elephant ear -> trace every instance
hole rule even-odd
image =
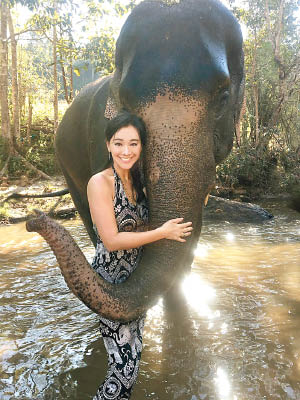
[[[110,120],[116,116],[118,112],[118,108],[116,103],[113,98],[114,97],[109,96],[107,100],[106,106],[105,109],[104,116],[105,118]]]
[[[105,109],[104,116],[105,118],[110,120],[115,117],[122,108],[122,107],[119,96],[119,89],[120,75],[119,71],[116,70],[112,77],[110,84],[108,96]]]

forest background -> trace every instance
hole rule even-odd
[[[0,159],[0,183],[11,184],[22,178],[33,179],[40,177],[47,179],[60,173],[54,154],[54,142],[55,132],[65,110],[83,86],[99,77],[109,74],[114,71],[114,48],[120,27],[128,12],[141,1],[135,0],[1,0],[1,45],[0,88],[1,110]],[[217,184],[227,195],[239,191],[254,199],[266,193],[289,192],[297,189],[300,179],[300,45],[299,8],[296,0],[236,0],[227,4],[243,26],[246,75],[246,91],[243,108],[244,112],[239,129],[236,134],[233,151],[225,163],[217,168]]]

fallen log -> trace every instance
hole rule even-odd
[[[69,189],[65,189],[58,191],[54,192],[39,194],[20,194],[22,193],[15,192],[11,194],[2,201],[1,204],[3,204],[9,200],[13,199],[28,198],[44,198],[53,197],[62,196],[69,193]]]
[[[61,209],[56,211],[52,211],[45,214],[52,218],[57,219],[69,219],[75,217],[77,211],[75,207],[70,208],[66,209]],[[35,214],[29,214],[19,217],[8,217],[5,222],[12,224],[23,222],[35,217]]]
[[[210,196],[207,205],[204,209],[203,218],[203,223],[209,223],[226,221],[234,223],[261,223],[269,220],[273,218],[273,215],[266,210],[259,206],[251,203],[243,203],[236,201],[229,200],[219,197],[214,196]]]
[[[233,223],[263,223],[273,218],[273,215],[261,207],[257,205],[249,203],[245,203],[229,200],[214,196],[210,196],[207,205],[204,209],[203,218],[203,223],[208,224],[218,222],[227,221]],[[76,208],[72,207],[55,211],[56,204],[47,214],[51,217],[59,219],[64,219],[73,218],[76,214]],[[9,223],[14,223],[23,222],[33,217],[33,215],[31,214],[26,216],[16,217],[9,216],[6,220]],[[55,192],[53,193],[65,192],[64,191]],[[39,195],[34,195],[38,197]]]

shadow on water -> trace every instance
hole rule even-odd
[[[278,204],[271,205],[275,220],[262,225],[221,223],[205,226],[195,256],[192,273],[186,278],[170,307],[170,300],[162,300],[148,312],[144,338],[144,348],[138,381],[131,399],[217,400],[300,399],[300,267],[300,221],[297,214],[278,210]],[[106,372],[106,353],[98,331],[97,317],[82,305],[68,290],[57,268],[55,259],[45,243],[36,235],[27,233],[23,224],[0,228],[1,279],[0,284],[0,362],[0,400],[31,399],[80,400],[91,399]],[[79,221],[65,223],[90,260],[94,251]]]

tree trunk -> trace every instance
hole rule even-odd
[[[277,66],[278,70],[278,75],[279,81],[278,90],[279,94],[277,100],[277,104],[274,103],[273,111],[268,124],[268,129],[272,129],[279,121],[280,114],[287,97],[289,97],[288,91],[289,87],[288,79],[291,68],[284,64],[281,48],[282,37],[284,22],[284,12],[285,0],[281,0],[278,12],[278,17],[275,25],[276,29],[273,33],[272,31],[269,4],[268,0],[265,0],[265,16],[267,24],[269,40],[272,46],[273,50],[274,60]]]
[[[18,78],[19,98],[19,103],[20,117],[21,121],[25,119],[26,113],[26,105],[25,107],[26,99],[26,92],[25,79],[24,82],[24,86],[23,83],[23,77],[21,71],[19,71],[18,74]],[[19,42],[19,46],[18,47],[20,51],[19,50],[18,62],[19,60],[19,65],[22,65],[22,46]]]
[[[64,89],[65,99],[69,105],[70,101],[68,90],[66,76],[64,65],[62,61],[62,57],[60,54],[60,64],[62,73],[63,83]]]
[[[258,89],[257,84],[255,84],[253,90],[254,94],[255,112],[255,143],[256,147],[258,146],[260,138],[259,137],[259,102]]]
[[[56,23],[54,19],[53,24],[53,72],[54,92],[53,104],[54,110],[54,133],[55,135],[58,125],[58,90],[57,69],[57,38]],[[53,5],[54,3],[55,16],[57,12],[56,9],[56,0],[54,0]]]
[[[15,150],[14,151],[14,155],[18,158],[22,160],[26,167],[32,170],[39,176],[44,179],[50,180],[53,179],[42,171],[40,170],[32,164],[23,156]]]
[[[1,129],[3,137],[10,143],[10,122],[9,118],[8,95],[8,57],[7,34],[8,6],[5,0],[2,0],[1,5],[1,63],[0,86],[1,108]]]
[[[74,98],[74,94],[73,77],[73,65],[72,60],[70,61],[69,70],[70,87],[70,94],[69,99],[70,97],[70,104],[73,100]]]
[[[14,28],[10,10],[8,10],[8,23],[10,35],[11,45],[11,51],[12,73],[12,101],[13,119],[13,123],[14,131],[13,136],[16,138],[20,138],[20,122],[19,99],[18,75],[17,66],[17,43],[15,37]]]
[[[32,107],[31,98],[29,94],[28,99],[28,118],[27,127],[26,136],[28,143],[31,139],[31,135],[32,117]]]
[[[237,140],[237,146],[240,147],[241,147],[242,143],[246,136],[243,133],[244,130],[241,127],[243,123],[243,119],[246,112],[247,106],[247,95],[245,90],[240,115],[240,121],[236,128],[237,130],[236,134]]]
[[[70,103],[73,101],[74,97],[74,93],[73,76],[73,61],[72,63],[73,57],[73,45],[74,41],[71,33],[69,30],[69,40],[71,48],[70,47],[69,58],[69,79],[70,91],[69,95]]]
[[[255,113],[255,146],[257,147],[259,143],[260,138],[259,135],[259,95],[258,86],[257,79],[258,81],[257,74],[257,36],[255,31],[254,38],[254,44],[252,60],[252,66],[250,75],[252,80],[253,97],[254,101]]]

